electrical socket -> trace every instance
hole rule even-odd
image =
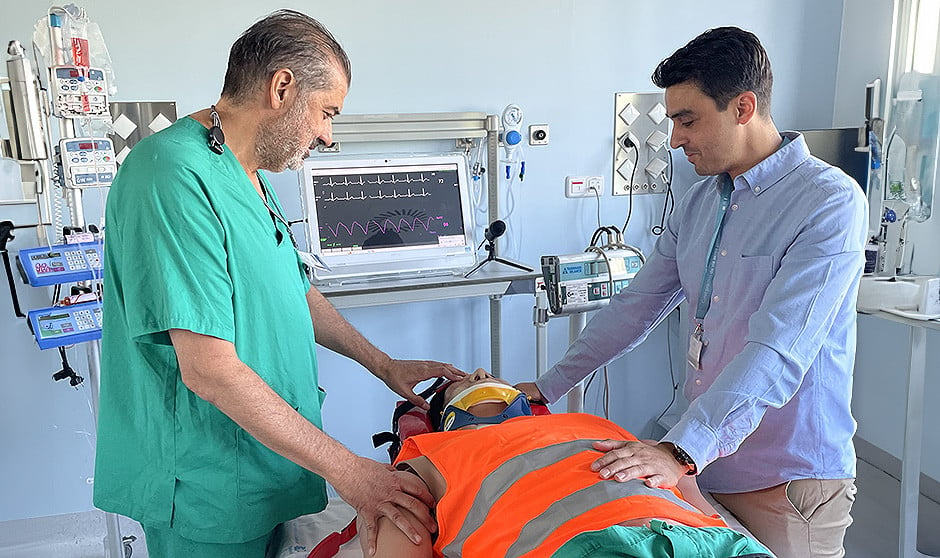
[[[593,196],[595,195],[600,196],[604,194],[604,180],[602,176],[588,176],[587,179],[587,195]]]
[[[602,176],[567,176],[565,184],[565,197],[572,198],[600,196],[604,194],[604,181]]]

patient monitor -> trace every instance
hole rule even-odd
[[[315,280],[320,283],[337,283],[361,281],[378,277],[406,277],[433,274],[461,274],[476,263],[467,162],[463,154],[437,156],[308,159],[303,168],[302,183],[307,211],[307,237],[309,248],[324,264],[314,269]]]

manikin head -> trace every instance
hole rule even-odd
[[[428,416],[435,430],[446,431],[500,423],[509,418],[531,415],[532,413],[525,395],[505,382],[490,375],[481,368],[461,380],[448,384],[431,398]]]

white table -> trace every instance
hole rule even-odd
[[[501,349],[501,310],[500,299],[504,296],[516,294],[535,294],[535,279],[541,275],[537,272],[524,272],[491,261],[468,278],[452,275],[384,280],[372,280],[367,282],[332,285],[317,285],[318,290],[338,309],[376,306],[400,303],[450,299],[454,298],[487,296],[490,300],[490,326],[491,374],[500,377]]]
[[[909,319],[886,312],[879,311],[868,314],[874,317],[907,325],[911,330],[910,363],[908,371],[905,427],[904,432],[904,442],[901,460],[901,486],[899,552],[899,558],[935,558],[917,551],[917,536],[918,520],[920,469],[924,428],[924,411],[926,360],[926,333],[928,329],[940,331],[940,322]]]

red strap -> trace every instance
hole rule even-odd
[[[356,518],[354,517],[349,524],[344,529],[339,532],[334,532],[327,536],[315,547],[311,551],[306,558],[330,558],[336,555],[339,551],[341,546],[350,541],[357,533]]]

